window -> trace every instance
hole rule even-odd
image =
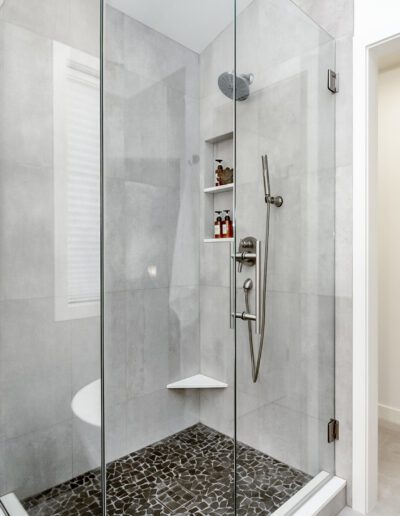
[[[63,320],[95,316],[99,314],[100,284],[100,117],[99,60],[84,53],[54,41],[53,46],[53,102],[54,124],[54,189],[55,211],[55,320]]]

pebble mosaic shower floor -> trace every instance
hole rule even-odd
[[[137,516],[194,515],[210,515],[233,516],[233,440],[201,424],[199,424],[113,462],[107,467],[107,480],[108,516],[133,515]],[[309,481],[311,477],[243,444],[238,443],[237,488],[238,495],[237,514],[241,516],[270,515]],[[23,504],[29,515],[36,516],[101,516],[100,503],[100,471],[93,471],[25,500]]]

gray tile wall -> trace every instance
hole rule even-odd
[[[106,307],[106,411],[109,415],[107,433],[107,458],[112,459],[154,442],[199,421],[199,394],[194,391],[174,391],[166,389],[166,384],[199,372],[199,159],[199,98],[198,85],[199,59],[197,54],[114,9],[106,8],[106,71],[105,78],[106,100],[105,108],[106,144],[105,148],[106,168],[106,240],[105,245]]]
[[[326,68],[334,66],[334,45],[331,38],[290,2],[255,0],[238,18],[237,64],[239,73],[254,73],[255,78],[250,98],[237,106],[238,136],[237,161],[237,230],[239,238],[250,235],[265,241],[265,206],[262,193],[261,154],[268,152],[270,162],[272,189],[285,197],[284,206],[278,211],[272,207],[270,243],[267,332],[260,377],[256,385],[252,383],[246,324],[238,323],[237,346],[238,415],[237,430],[239,439],[291,465],[316,475],[321,469],[334,471],[334,446],[326,444],[326,424],[334,413],[334,300],[335,126],[335,102],[326,87]],[[204,244],[201,255],[200,335],[202,372],[233,384],[233,336],[228,327],[229,263],[227,244]],[[217,89],[218,73],[230,69],[232,32],[228,28],[201,54],[201,140],[228,132],[233,124],[230,103]],[[229,434],[233,432],[233,393],[231,387],[223,393],[201,393],[201,421]],[[254,278],[254,271],[245,267],[243,273],[237,275],[238,311],[244,310],[242,283],[247,276]],[[203,163],[202,174],[208,174],[207,165]]]
[[[107,10],[106,131],[106,282],[106,344],[108,409],[107,452],[110,459],[159,439],[199,420],[230,434],[233,428],[233,390],[181,394],[165,390],[165,382],[201,371],[232,383],[232,335],[214,311],[211,298],[221,315],[228,312],[227,246],[201,244],[204,232],[203,197],[199,190],[199,143],[208,135],[231,131],[231,108],[214,89],[219,72],[232,69],[231,32],[226,30],[219,38],[223,50],[216,59],[210,46],[201,56],[201,77],[197,55],[112,9]],[[98,1],[8,0],[0,12],[0,67],[2,71],[0,136],[2,197],[0,281],[0,378],[2,395],[0,402],[0,493],[15,489],[21,497],[34,493],[92,467],[98,460],[97,436],[72,418],[68,401],[76,390],[98,376],[98,319],[62,323],[53,322],[53,241],[51,79],[51,39],[55,39],[98,55]],[[336,474],[351,480],[351,260],[351,86],[352,0],[331,4],[314,0],[295,0],[300,7],[337,38],[337,69],[341,75],[341,93],[337,96],[336,247],[336,412],[342,424],[341,440],[336,447]],[[290,371],[305,350],[279,346],[280,329],[284,328],[283,339],[316,330],[287,324],[284,314],[301,313],[302,301],[291,282],[285,291],[271,296],[271,323],[277,325],[275,344],[265,355],[266,372],[261,394],[247,391],[249,369],[248,354],[243,346],[241,387],[238,394],[241,438],[300,467],[314,468],[308,450],[319,440],[308,428],[316,429],[315,408],[320,405],[315,397],[280,402],[282,395],[296,388],[273,363],[285,363]],[[259,19],[262,28],[269,23],[271,43],[265,47],[247,37],[241,38],[239,63],[264,78],[274,64],[280,78],[288,74],[295,58],[315,48],[314,31],[288,39],[303,18],[287,4],[273,1]],[[287,147],[283,155],[273,153],[285,144],[285,134],[267,123],[272,133],[255,137],[244,130],[258,109],[239,112],[243,121],[242,142],[252,153],[239,156],[247,170],[238,197],[254,199],[257,195],[258,158],[271,135],[277,138],[271,157],[277,175],[275,186],[283,188],[288,167],[302,158]],[[307,288],[313,291],[307,309],[311,314],[323,287],[323,268],[320,275],[305,276]],[[288,448],[295,425],[303,427],[309,440],[301,453],[298,444]],[[288,96],[300,101],[298,88],[287,85],[288,91],[275,106],[277,115],[285,107]],[[319,379],[308,373],[307,354],[302,378],[315,381],[309,392],[320,389]],[[241,30],[254,27],[251,8]],[[283,18],[288,25],[285,32],[270,20]],[[304,418],[294,418],[293,404],[300,404]],[[242,231],[257,231],[248,217]],[[295,258],[285,253],[282,272]],[[265,72],[257,69],[262,57]],[[139,229],[131,221],[142,220]],[[201,108],[200,125],[195,122]]]
[[[0,125],[0,190],[1,194],[0,243],[0,494],[14,490],[21,498],[50,487],[98,464],[100,442],[98,432],[89,436],[87,427],[79,428],[70,408],[71,398],[81,387],[99,377],[99,319],[95,317],[80,320],[54,322],[54,239],[52,77],[52,40],[59,41],[98,56],[99,26],[99,2],[95,0],[76,1],[68,0],[8,0],[0,10]]]
[[[352,43],[354,19],[353,14],[354,4],[353,0],[342,0],[335,2],[322,2],[318,0],[293,0],[304,10],[336,38],[336,68],[340,75],[340,91],[336,98],[336,248],[335,256],[336,298],[336,416],[340,421],[341,428],[340,439],[336,444],[336,474],[347,480],[347,502],[351,506],[352,454],[352,213],[353,209],[352,194]]]

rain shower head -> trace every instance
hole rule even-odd
[[[242,74],[237,76],[236,77],[236,100],[240,101],[244,101],[249,97],[250,93],[250,86],[252,83],[254,78],[253,74]],[[234,80],[234,72],[223,72],[218,78],[218,85],[222,93],[226,96],[231,99],[233,98]]]

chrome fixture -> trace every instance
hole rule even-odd
[[[250,94],[250,86],[254,79],[254,75],[250,73],[251,74],[241,74],[236,76],[236,101],[243,101],[247,99]],[[229,98],[233,100],[234,80],[234,72],[223,72],[218,78],[218,85],[222,93]]]
[[[328,85],[327,83],[328,90],[335,94],[339,92],[339,74],[330,69],[328,71]]]
[[[253,237],[247,237],[240,240],[239,247],[239,253],[237,253],[236,260],[238,263],[238,273],[242,272],[243,264],[250,265],[254,265],[256,258],[256,248],[257,240]]]
[[[284,199],[280,196],[271,196],[268,160],[267,154],[262,157],[262,168],[264,188],[264,197],[267,205],[265,243],[264,252],[265,256],[264,261],[264,271],[262,281],[261,262],[261,241],[257,240],[253,237],[247,237],[241,240],[239,246],[239,252],[235,254],[235,260],[239,263],[238,268],[239,274],[242,270],[243,265],[251,266],[256,265],[255,278],[255,315],[250,314],[250,303],[249,296],[254,284],[250,278],[246,279],[243,285],[245,297],[245,312],[235,314],[236,318],[248,321],[249,346],[250,350],[252,369],[252,378],[254,383],[257,382],[259,374],[263,349],[265,334],[265,319],[268,261],[270,219],[270,207],[273,205],[278,208],[282,206]],[[255,355],[251,323],[253,320],[256,324],[256,328],[255,333],[260,335],[259,347],[256,361]],[[261,297],[261,281],[263,284]]]
[[[268,204],[273,204],[277,207],[281,207],[283,203],[283,198],[280,196],[275,196],[275,197],[271,195],[270,184],[269,173],[268,156],[263,154],[262,159],[263,180],[264,188],[265,202]]]

